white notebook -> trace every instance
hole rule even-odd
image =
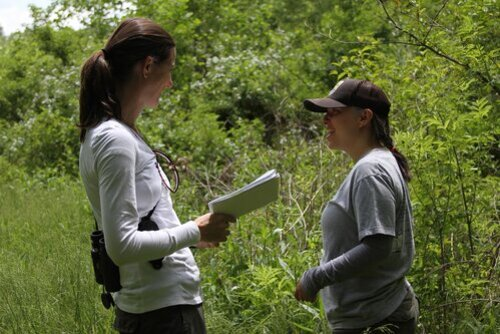
[[[262,207],[277,199],[278,197],[280,175],[274,170],[270,170],[259,177],[252,182],[237,190],[229,194],[220,197],[209,202],[208,206],[211,212],[218,213],[224,213],[229,214],[237,218],[240,216]]]

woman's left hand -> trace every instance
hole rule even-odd
[[[303,288],[300,281],[296,284],[295,297],[298,301],[304,301],[313,302],[316,300],[317,296],[316,294],[313,296],[308,295],[304,289]]]

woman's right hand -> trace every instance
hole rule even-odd
[[[202,216],[198,217],[195,221],[200,231],[200,242],[216,243],[226,241],[230,231],[228,230],[230,222],[235,222],[235,218],[230,215],[219,213],[209,213]]]

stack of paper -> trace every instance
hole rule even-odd
[[[208,205],[211,212],[230,214],[236,218],[247,213],[264,206],[277,199],[278,197],[279,183],[280,175],[274,170],[270,170],[259,177],[249,184],[231,193],[210,201]]]

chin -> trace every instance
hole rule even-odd
[[[155,108],[157,107],[159,103],[159,99],[155,100],[157,101],[152,101],[146,105],[149,108]]]
[[[331,141],[327,141],[327,145],[329,149],[336,150],[341,150],[341,149],[337,144],[337,143]]]

